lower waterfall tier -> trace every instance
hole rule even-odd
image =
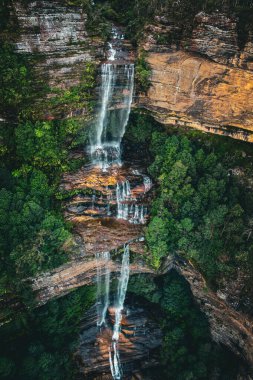
[[[122,368],[124,372],[124,379],[130,379],[134,372],[138,373],[142,367],[155,367],[158,363],[156,353],[156,349],[161,345],[162,339],[162,334],[158,324],[153,320],[145,308],[134,305],[128,305],[126,302],[122,320],[122,329],[120,335],[120,341],[118,346]],[[112,379],[110,373],[109,352],[108,347],[110,347],[112,338],[115,312],[114,308],[109,308],[107,323],[106,327],[98,329],[96,323],[96,308],[92,307],[86,315],[82,323],[80,338],[80,346],[76,356],[81,367],[81,370],[86,379],[102,379],[100,380]]]

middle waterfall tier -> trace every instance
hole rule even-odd
[[[90,134],[90,153],[93,164],[98,165],[101,169],[106,171],[112,164],[121,165],[121,141],[124,135],[126,126],[128,122],[133,95],[134,83],[134,64],[119,65],[121,64],[104,63],[102,67],[101,79],[100,98],[99,102],[100,106],[97,118]]]

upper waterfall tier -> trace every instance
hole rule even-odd
[[[90,133],[90,154],[93,164],[98,165],[101,169],[106,170],[113,164],[121,165],[121,150],[120,152],[121,143],[129,117],[133,95],[134,83],[134,64],[126,60],[122,61],[124,55],[122,41],[124,37],[122,33],[117,32],[117,29],[113,29],[111,42],[108,43],[108,61],[102,65],[101,72],[101,80],[99,97],[97,114]]]
[[[134,64],[119,65],[111,64],[102,64],[101,75],[102,80],[101,84],[98,115],[96,119],[90,134],[90,152],[93,163],[98,165],[105,170],[111,163],[120,163],[120,149],[121,141],[124,135],[130,112],[133,94],[134,80]]]

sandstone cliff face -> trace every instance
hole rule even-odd
[[[155,34],[175,33],[175,26],[164,24],[149,28],[144,47],[148,54],[148,61],[152,69],[151,86],[147,96],[141,96],[138,101],[139,105],[152,111],[155,118],[165,124],[190,127],[209,132],[228,135],[235,138],[253,141],[253,102],[252,98],[253,82],[253,44],[249,38],[242,51],[238,46],[235,21],[229,19],[222,15],[210,16],[201,13],[196,19],[196,26],[190,40],[183,43],[187,45],[184,50],[172,44],[158,45]],[[96,61],[103,57],[103,42],[89,39],[86,29],[87,15],[79,8],[65,7],[58,1],[43,0],[34,2],[24,6],[18,1],[14,1],[13,16],[17,20],[20,32],[15,41],[17,52],[38,54],[41,58],[36,68],[39,77],[44,78],[51,87],[68,88],[79,83],[84,63],[90,61]],[[189,266],[175,264],[174,267],[189,281],[194,295],[209,319],[214,340],[227,346],[238,355],[244,358],[253,365],[253,328],[250,320],[232,310],[213,293],[205,291],[205,284],[199,273]],[[44,303],[52,298],[61,296],[82,285],[90,285],[95,282],[97,270],[97,261],[85,258],[81,258],[38,278],[33,281],[33,288],[38,294],[39,303]],[[150,269],[138,264],[131,266],[132,273],[151,273]],[[111,261],[111,269],[113,273],[119,273],[119,265]],[[104,235],[99,233],[102,239]]]
[[[45,1],[36,1],[25,4],[21,1],[14,1],[11,16],[17,23],[18,34],[14,36],[14,44],[17,52],[24,53],[31,53],[41,58],[36,68],[38,76],[47,80],[49,86],[56,86],[62,88],[66,88],[78,84],[85,62],[93,61],[103,56],[103,42],[98,40],[91,40],[88,35],[87,30],[87,14],[79,7],[67,7],[58,1],[43,0]]]
[[[101,267],[101,275],[103,275],[105,270],[105,264],[102,260],[100,262],[93,258],[82,257],[77,260],[74,260],[67,264],[61,266],[53,271],[42,275],[32,280],[32,288],[36,293],[36,297],[39,304],[43,304],[50,300],[50,299],[60,297],[68,293],[74,289],[86,285],[95,285],[97,281],[97,269]],[[141,262],[130,264],[130,269],[131,275],[138,273],[152,273],[152,270],[146,266]],[[116,261],[110,260],[109,268],[111,272],[112,276],[119,275],[121,268],[121,263]]]
[[[156,119],[165,124],[170,124],[180,127],[190,127],[205,131],[229,136],[234,138],[253,142],[253,121],[252,104],[253,83],[252,62],[253,58],[252,51],[252,42],[250,37],[243,50],[239,50],[236,26],[236,21],[228,18],[222,14],[207,15],[202,12],[196,16],[196,24],[191,37],[186,41],[181,41],[181,48],[177,49],[175,45],[169,43],[161,46],[157,45],[157,34],[168,36],[168,26],[162,25],[148,28],[143,46],[147,53],[147,59],[151,69],[151,86],[146,96],[142,95],[139,99],[139,106],[144,107],[152,111]],[[171,33],[175,33],[173,27]]]

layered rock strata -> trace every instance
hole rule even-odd
[[[204,313],[209,321],[211,334],[214,341],[227,347],[235,354],[247,363],[253,371],[253,321],[245,315],[234,310],[223,300],[218,297],[216,293],[208,289],[204,279],[198,271],[189,263],[180,259],[173,259],[169,258],[167,262],[164,266],[163,273],[167,273],[172,270],[176,270],[180,274],[187,280],[191,287],[192,293],[200,308]],[[103,262],[99,262],[93,259],[89,260],[85,259],[64,265],[50,273],[45,274],[33,280],[33,288],[36,292],[38,301],[42,304],[53,298],[62,296],[75,288],[85,285],[92,285],[96,283],[97,269],[98,264],[103,266]],[[150,275],[150,281],[159,275],[153,271],[142,263],[137,261],[131,265],[130,271],[131,275],[141,273]],[[113,277],[119,273],[120,269],[120,262],[110,260],[110,269]]]
[[[124,374],[124,379],[128,379],[135,378],[135,371],[141,376],[142,369],[159,366],[158,356],[156,358],[156,349],[160,347],[162,343],[162,333],[158,324],[152,319],[148,310],[143,307],[126,303],[125,311],[122,320],[122,326],[119,343],[119,350],[121,363]],[[112,328],[114,321],[114,312],[113,308],[109,308],[107,324],[103,329],[99,329],[96,324],[96,308],[92,307],[87,313],[82,323],[80,338],[80,345],[76,355],[82,372],[86,379],[112,379],[110,374],[109,353],[112,336]]]
[[[177,127],[189,127],[208,132],[229,136],[234,138],[251,142],[253,141],[253,96],[253,72],[222,65],[188,52],[177,51],[169,53],[149,53],[147,60],[152,70],[151,85],[147,95],[139,98],[139,106],[147,108],[159,122]]]
[[[138,105],[151,111],[155,118],[160,122],[167,125],[173,125],[179,128],[190,127],[206,132],[229,136],[233,138],[253,142],[253,118],[252,107],[253,79],[252,64],[253,60],[252,39],[250,33],[245,46],[239,47],[237,31],[237,20],[231,19],[224,15],[217,13],[209,15],[202,12],[195,17],[195,26],[191,36],[186,41],[180,41],[176,44],[169,42],[170,36],[178,34],[175,25],[170,25],[168,21],[158,19],[157,24],[146,28],[145,37],[141,46],[147,53],[147,60],[151,70],[151,85],[147,94],[142,94],[139,98]],[[162,37],[163,44],[159,43]]]
[[[60,1],[53,1],[46,0],[24,3],[21,1],[14,1],[12,7],[11,16],[16,22],[16,27],[19,33],[14,36],[14,45],[18,53],[28,53],[42,57],[36,68],[38,77],[46,79],[49,86],[63,88],[68,88],[79,83],[82,71],[86,62],[94,61],[104,56],[103,42],[89,37],[87,30],[87,15],[81,7],[65,6]]]
[[[53,298],[58,298],[68,293],[74,289],[86,285],[92,285],[96,284],[97,278],[97,270],[99,265],[102,268],[101,273],[103,276],[104,263],[91,257],[90,258],[84,257],[83,259],[75,260],[56,269],[49,273],[46,273],[32,280],[32,288],[36,293],[36,297],[39,304],[43,304]],[[130,269],[131,274],[142,273],[152,273],[151,269],[144,265],[141,261],[131,264]],[[121,263],[116,261],[110,260],[108,267],[111,271],[112,277],[118,274],[121,268]]]

